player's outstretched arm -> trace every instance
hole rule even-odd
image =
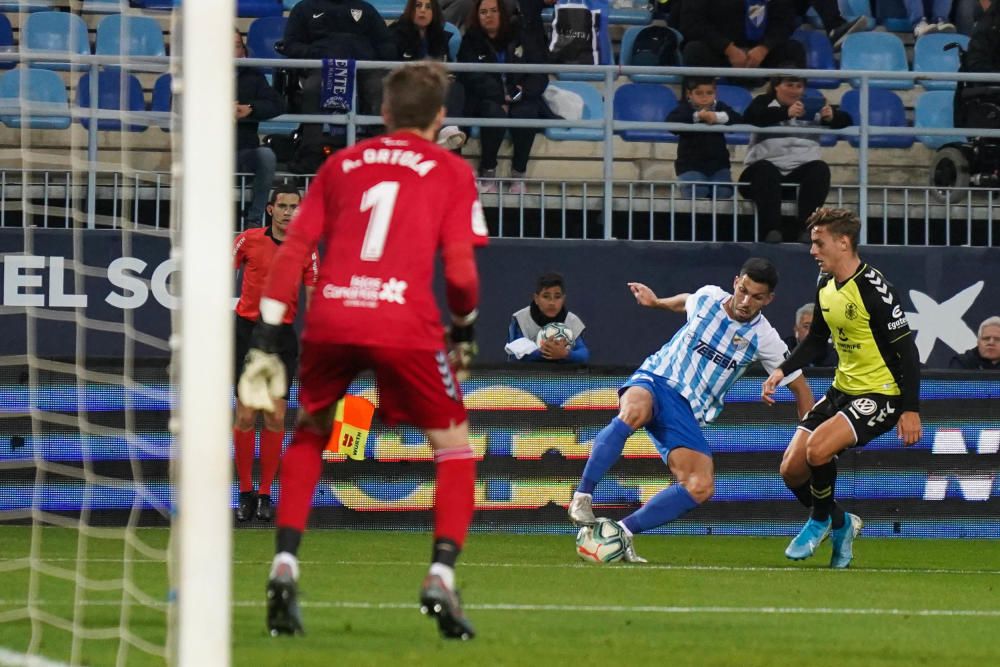
[[[761,397],[763,401],[770,405],[775,405],[774,394],[777,388],[785,376],[781,368],[777,368],[767,378],[762,385],[761,392]]]
[[[675,295],[670,297],[658,298],[653,290],[644,284],[636,282],[629,282],[627,285],[638,303],[644,307],[659,308],[669,310],[675,312],[684,312],[687,299],[690,294],[684,293]]]

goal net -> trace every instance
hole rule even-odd
[[[221,26],[233,25],[235,0],[173,2],[169,0],[27,0],[0,4],[0,234],[3,300],[0,304],[0,634],[0,665],[229,664],[230,471],[233,187],[232,40]]]

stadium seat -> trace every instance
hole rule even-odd
[[[105,68],[98,73],[98,93],[97,108],[103,110],[145,111],[145,102],[141,84],[135,76],[123,72],[117,68]],[[86,73],[78,81],[76,93],[76,105],[82,110],[87,110],[92,107],[90,91],[90,73]],[[102,130],[121,131],[123,128],[121,121],[116,119],[98,119],[97,129]],[[147,126],[146,122],[133,122],[123,127],[126,132],[139,132],[145,130]],[[80,121],[84,128],[89,129],[90,120],[82,117]],[[124,83],[126,99],[122,101],[122,87]]]
[[[870,0],[839,0],[838,4],[841,15],[844,19],[849,21],[854,19],[859,16],[866,16],[868,19],[865,29],[869,30],[875,28],[875,21],[872,16]]]
[[[457,61],[457,55],[461,44],[462,36],[460,29],[450,22],[446,22],[442,25],[445,31],[450,33],[450,36],[448,44],[449,52],[449,60],[453,62]]]
[[[619,59],[622,66],[628,66],[633,64],[634,46],[636,38],[644,26],[633,26],[626,29],[621,39]],[[682,80],[679,75],[649,75],[641,74],[628,77],[636,83],[678,83]],[[678,45],[683,42],[683,37],[675,30]],[[677,62],[681,62],[680,51],[676,54]]]
[[[372,4],[382,17],[387,20],[396,20],[401,16],[406,3],[405,0],[371,0],[370,4]]]
[[[837,70],[837,65],[834,57],[833,48],[826,33],[820,30],[796,30],[791,37],[803,45],[806,55],[806,68],[820,70]],[[839,87],[843,80],[834,78],[810,77],[808,81],[811,86],[815,88],[834,89]]]
[[[237,17],[246,18],[281,16],[284,10],[281,0],[237,0]]]
[[[884,32],[862,32],[848,35],[843,44],[841,55],[841,70],[889,71],[904,72],[909,70],[905,49],[899,37],[893,34]],[[901,79],[896,80],[871,78],[870,86],[898,90],[907,90],[913,88],[913,81]],[[851,79],[851,85],[857,88],[860,84],[860,79]]]
[[[584,101],[584,110],[582,120],[604,119],[603,99],[599,90],[591,84],[583,82],[560,81],[551,83],[549,87],[555,87],[578,94]],[[570,140],[589,141],[602,141],[604,133],[602,129],[596,128],[547,128],[544,133],[547,139],[558,141]]]
[[[954,122],[954,95],[953,91],[936,90],[923,93],[917,100],[915,106],[915,127],[936,128],[954,128]],[[916,139],[930,149],[935,150],[947,144],[955,142],[964,142],[967,138],[958,136],[932,135],[917,135]]]
[[[725,103],[741,114],[742,114],[753,99],[752,93],[744,87],[727,84],[717,84],[717,99]],[[725,135],[727,144],[736,144],[743,145],[749,143],[750,135],[745,132],[730,132]]]
[[[869,92],[868,117],[869,126],[900,127],[907,127],[906,115],[902,100],[893,92],[873,87]],[[877,148],[909,148],[914,142],[914,136],[886,135],[870,134],[869,139],[869,146]],[[850,90],[845,93],[841,99],[841,109],[850,115],[857,126],[861,121],[860,110],[860,90]],[[860,146],[860,137],[849,137],[848,142],[855,147]]]
[[[905,6],[901,0],[876,0],[876,18],[879,24],[884,25],[887,30],[893,32],[912,32],[913,26],[908,16]]]
[[[283,6],[285,10],[290,10],[297,4],[302,0],[283,0]]]
[[[61,5],[65,5],[66,1],[60,2],[56,0],[24,0],[16,1],[12,1],[0,2],[0,12],[8,12],[15,13],[19,11],[29,12],[50,11]]]
[[[155,10],[171,10],[176,7],[180,6],[182,0],[131,0],[132,7]]]
[[[811,88],[806,88],[803,92],[803,101],[812,98],[816,99],[821,98],[826,100],[825,96],[818,90]],[[819,142],[821,146],[834,146],[837,142],[839,138],[835,135],[831,135],[825,134],[820,136]]]
[[[81,11],[84,13],[99,13],[104,14],[119,13],[121,10],[121,4],[120,0],[83,0]]]
[[[0,121],[9,128],[54,129],[67,129],[70,125],[70,112],[66,88],[60,75],[50,70],[17,68],[3,74],[0,78]],[[40,110],[65,112],[64,116],[40,115],[28,115],[26,122],[23,115]],[[22,106],[22,100],[27,100],[27,106]]]
[[[65,54],[69,57],[91,55],[87,25],[79,15],[66,12],[43,11],[28,15],[21,28],[21,44],[23,53]],[[35,62],[33,66],[49,69],[66,70],[70,69],[70,62]]]
[[[119,55],[130,56],[162,56],[166,55],[164,37],[158,21],[150,17],[132,15],[126,16],[115,14],[104,17],[98,24],[95,42],[95,54],[109,56]]]
[[[969,42],[969,36],[958,34],[933,33],[919,37],[914,46],[913,72],[958,72],[960,64],[958,49],[944,50],[947,45],[957,43],[963,49],[967,49]],[[921,80],[921,85],[927,90],[954,90],[956,86],[956,81],[932,80]]]
[[[151,107],[151,111],[158,112],[170,112],[172,109],[172,77],[170,73],[165,73],[158,77],[155,82],[152,93]],[[170,131],[169,123],[159,126],[163,131]]]
[[[608,2],[607,9],[608,21],[608,25],[619,25],[642,26],[648,25],[651,19],[651,14],[649,8],[650,4],[645,0],[631,0],[631,6],[616,6],[623,2]]]
[[[0,14],[0,53],[17,53],[17,49],[14,41],[11,23],[5,14]],[[12,69],[17,63],[11,59],[10,61],[0,61],[0,69]]]
[[[671,89],[661,85],[630,83],[621,86],[615,91],[614,102],[614,119],[622,121],[664,122],[668,114],[677,105],[677,98]],[[618,131],[623,140],[633,142],[647,141],[654,142],[677,142],[677,136],[667,130],[649,130],[627,129]]]
[[[269,16],[255,19],[249,26],[247,34],[247,53],[250,58],[284,59],[283,55],[274,50],[274,44],[282,39],[287,21],[285,16]]]

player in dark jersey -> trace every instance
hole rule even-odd
[[[236,307],[236,324],[235,367],[237,380],[242,371],[244,358],[249,349],[252,330],[259,316],[260,297],[275,256],[301,200],[301,195],[295,186],[282,185],[275,189],[266,208],[272,222],[268,227],[250,229],[238,235],[234,243],[234,268],[243,273],[240,299]],[[245,405],[237,399],[233,433],[235,462],[240,491],[236,517],[240,523],[255,518],[266,521],[272,520],[274,514],[271,499],[271,486],[278,469],[284,435],[284,421],[287,403],[284,395],[275,401],[275,410],[263,413],[263,427],[260,437],[260,485],[254,490],[252,478],[258,411]],[[287,312],[279,331],[278,351],[288,378],[294,376],[298,359],[298,340],[292,325],[295,315],[294,304]],[[305,264],[302,275],[307,301],[318,278],[318,258],[314,252]]]
[[[292,442],[282,459],[277,547],[268,585],[268,626],[273,634],[295,634],[302,628],[297,601],[298,550],[321,469],[321,454],[329,438],[335,407],[356,375],[367,369],[375,370],[381,420],[389,425],[404,422],[423,428],[434,451],[436,478],[433,558],[419,594],[423,611],[434,616],[444,637],[468,639],[475,631],[463,613],[454,582],[454,566],[474,511],[475,455],[469,445],[467,420],[459,386],[444,343],[444,331],[432,288],[436,255],[441,254],[451,319],[452,359],[462,368],[470,362],[479,290],[473,247],[486,243],[487,231],[471,168],[460,158],[433,143],[443,118],[447,75],[441,64],[422,62],[394,70],[384,81],[383,118],[391,133],[342,150],[325,162],[305,197],[299,215],[277,257],[261,305],[261,314],[240,386],[240,397],[245,404],[264,409],[283,387],[275,340],[277,326],[296,288],[299,265],[322,238],[325,247],[316,297],[311,303],[302,337],[299,420]]]
[[[785,551],[787,557],[794,560],[808,559],[826,536],[830,536],[833,549],[830,568],[847,568],[853,557],[853,542],[864,525],[858,516],[846,512],[835,503],[836,455],[845,449],[863,445],[896,426],[899,439],[907,446],[917,443],[922,435],[919,407],[920,370],[917,350],[898,296],[890,283],[874,268],[860,260],[857,249],[861,223],[857,216],[848,210],[819,208],[806,222],[811,235],[811,252],[822,272],[817,291],[813,321],[808,335],[762,386],[762,397],[771,403],[777,384],[788,374],[805,366],[832,335],[839,359],[832,387],[802,420],[782,459],[781,474],[786,484],[803,504],[811,508],[811,517]]]

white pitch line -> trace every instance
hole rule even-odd
[[[30,655],[13,651],[0,647],[0,667],[69,667],[68,663],[55,661],[39,656]]]

